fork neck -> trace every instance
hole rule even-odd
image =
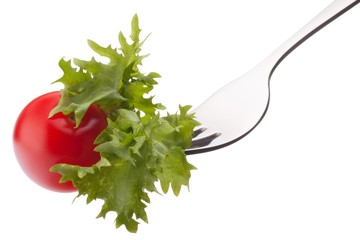
[[[302,28],[286,41],[281,45],[264,60],[261,64],[265,67],[270,71],[269,80],[274,71],[281,62],[285,58],[295,49],[314,34],[341,15],[349,10],[353,7],[360,2],[360,0],[335,0],[326,8]]]

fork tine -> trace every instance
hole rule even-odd
[[[193,140],[191,147],[191,148],[195,148],[202,147],[209,145],[212,141],[221,135],[221,133],[214,133],[205,137]],[[203,130],[204,131],[207,129]]]
[[[203,127],[203,128],[196,129],[193,133],[192,137],[195,138],[196,137],[205,131],[206,131],[206,128]]]

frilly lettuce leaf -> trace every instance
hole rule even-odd
[[[72,62],[78,67],[73,67],[71,61],[60,60],[59,65],[65,74],[57,81],[64,84],[59,103],[53,110],[49,116],[62,111],[65,115],[73,113],[78,126],[91,103],[100,106],[108,116],[108,126],[97,138],[95,142],[97,146],[94,150],[100,153],[101,158],[99,162],[91,167],[84,167],[65,164],[59,164],[52,167],[50,171],[62,174],[61,182],[71,181],[78,190],[78,196],[87,196],[87,204],[97,199],[103,199],[104,203],[98,217],[105,218],[108,212],[116,212],[115,224],[117,228],[124,225],[129,232],[137,232],[139,221],[148,222],[147,215],[145,209],[150,202],[149,192],[159,193],[155,186],[155,182],[159,181],[163,192],[167,193],[170,187],[175,195],[179,195],[182,186],[189,187],[190,172],[196,168],[186,160],[185,149],[191,147],[193,128],[199,124],[195,119],[194,114],[188,114],[190,106],[179,106],[179,112],[161,117],[160,112],[164,107],[158,103],[154,104],[151,97],[145,98],[157,83],[155,79],[161,76],[154,72],[147,74],[140,73],[139,67],[144,56],[139,55],[140,48],[143,44],[139,39],[140,31],[136,14],[132,21],[131,39],[133,43],[129,44],[121,32],[119,35],[120,49],[114,49],[110,46],[104,48],[92,41],[88,42],[90,47],[99,55],[109,58],[109,63],[105,64],[92,59],[88,61],[76,59]]]
[[[51,171],[62,174],[61,182],[72,181],[74,186],[79,189],[78,196],[87,195],[87,203],[99,198],[104,200],[104,204],[98,217],[105,217],[107,212],[112,211],[117,212],[116,227],[123,225],[131,232],[136,232],[139,224],[137,218],[147,222],[146,203],[151,203],[147,192],[158,192],[155,186],[155,182],[160,181],[162,192],[167,193],[170,185],[175,195],[179,195],[182,186],[189,186],[190,171],[196,168],[187,162],[184,147],[189,147],[188,143],[192,130],[197,123],[193,118],[193,115],[186,115],[182,118],[179,114],[161,118],[157,114],[145,120],[140,118],[134,111],[124,109],[116,110],[118,117],[115,121],[109,119],[108,126],[98,137],[95,143],[99,145],[94,149],[101,154],[101,160],[91,167],[82,167],[65,164],[59,164],[52,167]],[[188,107],[180,107],[182,112]]]
[[[59,65],[64,73],[62,77],[56,81],[64,84],[65,88],[61,90],[61,98],[59,103],[50,113],[50,117],[59,112],[63,112],[66,115],[74,112],[76,124],[78,126],[90,105],[97,104],[106,112],[110,112],[114,109],[122,108],[134,110],[135,108],[148,114],[154,115],[157,109],[165,109],[161,104],[154,104],[152,101],[153,97],[145,98],[144,95],[150,92],[157,83],[155,79],[161,76],[157,73],[152,72],[148,74],[141,73],[138,66],[142,64],[142,60],[149,55],[140,55],[139,53],[144,42],[139,40],[139,35],[141,31],[138,25],[138,18],[136,14],[132,21],[131,35],[132,43],[130,45],[120,31],[119,40],[121,46],[119,49],[113,48],[109,45],[108,47],[102,47],[93,41],[88,41],[90,48],[100,55],[109,59],[109,63],[105,64],[98,61],[93,58],[88,61],[77,59],[73,59],[74,68],[70,59],[68,62],[61,58]]]

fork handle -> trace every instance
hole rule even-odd
[[[360,2],[360,0],[335,0],[326,8],[321,12],[307,24],[285,42],[266,58],[262,63],[267,67],[268,67],[270,72],[269,79],[276,68],[286,56],[292,52],[296,48],[306,40],[318,31]]]

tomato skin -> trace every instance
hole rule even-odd
[[[14,151],[17,159],[21,167],[28,177],[41,186],[52,191],[63,192],[72,192],[77,190],[70,182],[58,183],[62,175],[48,171],[54,164],[64,163],[86,167],[89,167],[96,163],[100,160],[100,154],[94,151],[94,141],[99,134],[107,127],[107,118],[105,113],[96,105],[91,105],[79,126],[75,129],[75,122],[70,120],[68,117],[61,113],[56,114],[52,117],[48,118],[50,112],[57,104],[61,96],[59,92],[53,92],[42,95],[30,102],[21,112],[15,124],[13,138]]]

